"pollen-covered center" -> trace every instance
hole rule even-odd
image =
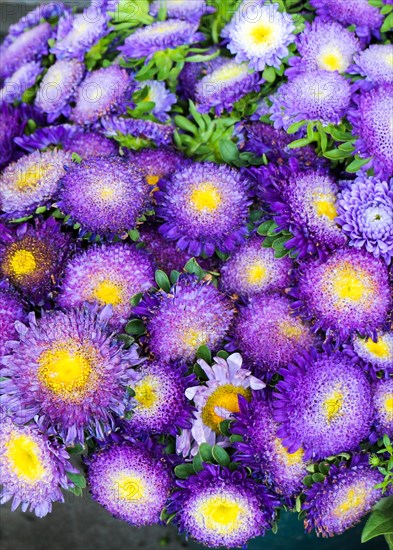
[[[342,415],[342,409],[344,401],[344,396],[342,391],[335,389],[326,397],[322,404],[323,412],[328,424],[336,420]]]
[[[10,266],[13,273],[16,277],[18,277],[32,273],[37,267],[36,259],[34,255],[31,251],[22,249],[17,249],[10,257]]]
[[[38,377],[41,383],[51,391],[65,401],[70,402],[76,402],[80,400],[92,386],[96,374],[95,369],[95,352],[93,348],[84,346],[70,339],[69,341],[56,343],[50,348],[43,352],[38,359],[39,366],[38,373]]]
[[[385,412],[388,418],[388,421],[392,421],[393,423],[393,396],[391,395],[387,395],[384,400],[384,406]]]
[[[208,337],[205,331],[197,328],[186,328],[183,332],[181,336],[182,341],[188,348],[193,349],[197,349],[201,346],[206,344],[208,340]]]
[[[257,45],[270,45],[272,40],[273,30],[273,26],[267,23],[262,23],[262,22],[255,25],[250,31],[250,35],[253,41]]]
[[[248,399],[252,398],[250,390],[239,386],[235,386],[230,384],[226,384],[217,388],[207,399],[202,411],[202,421],[213,430],[219,433],[219,426],[222,421],[226,419],[228,414],[232,413],[239,412],[239,405],[238,396],[240,395]]]
[[[275,450],[277,454],[279,460],[288,466],[298,465],[303,463],[304,452],[302,448],[298,449],[295,453],[289,453],[282,443],[282,442],[279,438],[275,438],[274,443]]]
[[[264,266],[262,262],[255,262],[247,268],[247,282],[253,285],[258,285],[262,284],[265,280],[267,276],[268,272],[267,268]]]
[[[157,402],[158,398],[157,394],[158,386],[158,381],[152,376],[148,375],[143,378],[140,382],[135,385],[133,389],[135,393],[134,397],[138,404],[138,408],[150,409],[154,407]]]
[[[40,458],[40,451],[38,445],[32,438],[27,435],[13,435],[5,445],[6,449],[5,453],[15,474],[20,478],[22,478],[27,482],[33,483],[38,481],[44,476],[46,471]]]
[[[196,513],[198,516],[200,521],[208,531],[212,531],[217,534],[223,535],[232,533],[240,528],[242,523],[242,518],[246,512],[243,506],[239,503],[223,495],[209,497],[202,503],[198,507]]]
[[[353,514],[357,509],[362,509],[366,501],[367,497],[367,490],[364,484],[359,484],[348,488],[341,504],[338,505],[333,511],[333,515],[341,518],[341,519]]]
[[[212,75],[214,79],[221,82],[231,80],[243,75],[245,72],[247,65],[244,64],[232,63],[229,64],[217,69]]]
[[[333,289],[339,300],[349,300],[353,302],[360,302],[368,292],[368,289],[365,283],[365,279],[358,270],[354,270],[352,266],[348,264],[338,268],[335,271],[332,278]]]
[[[94,289],[92,293],[92,298],[102,304],[116,306],[123,302],[123,295],[121,287],[116,283],[107,279],[105,279],[97,284]]]
[[[318,63],[320,69],[331,71],[337,71],[341,72],[346,69],[346,65],[345,60],[340,50],[336,47],[331,47],[326,50],[319,56]]]
[[[150,174],[146,176],[146,181],[149,185],[154,186],[159,182],[160,178],[161,177],[155,174]]]
[[[296,319],[288,319],[290,320],[285,320],[279,323],[279,330],[283,336],[295,341],[300,339],[303,333],[302,327]]]
[[[31,166],[27,169],[19,172],[15,180],[15,186],[17,190],[23,192],[35,189],[38,185],[41,180],[49,171],[49,167],[38,163]]]
[[[371,338],[364,342],[364,346],[367,350],[369,352],[373,355],[380,358],[388,358],[390,354],[390,352],[388,344],[381,339],[380,339],[376,342],[374,342]]]
[[[126,473],[119,473],[113,481],[113,489],[117,497],[122,500],[133,501],[139,501],[145,498],[146,496],[147,489],[145,481],[139,476],[135,475],[131,475]]]
[[[190,197],[190,201],[192,208],[199,212],[206,213],[211,213],[217,210],[222,201],[221,196],[217,188],[214,184],[210,183],[202,183],[199,187],[193,190]]]
[[[330,220],[334,220],[337,216],[337,212],[335,204],[335,198],[333,194],[320,193],[316,193],[314,200],[314,206],[317,216],[321,217],[324,216]]]

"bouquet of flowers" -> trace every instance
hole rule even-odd
[[[113,516],[136,526],[173,522],[183,534],[209,547],[245,547],[249,539],[278,528],[280,510],[298,512],[306,530],[328,538],[346,531],[372,510],[363,532],[363,541],[382,534],[393,549],[393,342],[392,319],[393,199],[393,47],[387,36],[393,25],[393,0],[95,0],[81,13],[60,2],[47,2],[12,25],[1,47],[0,92],[0,375],[0,464],[1,500],[44,517],[67,490],[80,496],[84,489]]]

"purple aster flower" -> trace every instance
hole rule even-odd
[[[308,533],[315,529],[317,535],[324,537],[331,537],[342,533],[360,521],[382,497],[382,490],[374,487],[383,481],[383,475],[377,469],[373,469],[368,463],[369,455],[359,455],[354,456],[350,463],[342,462],[338,465],[332,465],[328,474],[322,482],[315,483],[311,488],[306,491],[306,499],[302,507],[306,510],[305,528]]]
[[[17,161],[7,166],[0,178],[0,207],[8,218],[18,218],[32,214],[40,206],[49,205],[57,195],[59,181],[65,173],[65,166],[71,162],[70,154],[62,151],[53,150],[41,153],[37,151],[22,157]]]
[[[68,140],[65,141],[64,145],[64,149],[70,152],[75,152],[84,159],[88,159],[94,157],[110,157],[118,154],[118,146],[111,140],[98,133],[89,131],[79,131],[81,132],[76,132],[74,136],[70,135]]]
[[[201,17],[206,14],[212,13],[216,10],[212,6],[208,6],[205,0],[154,0],[150,7],[150,15],[156,17],[159,13],[161,7],[165,8],[167,17],[170,18],[184,20],[199,24]]]
[[[114,111],[123,112],[127,104],[127,101],[131,101],[131,90],[133,86],[130,78],[126,70],[117,65],[113,65],[108,67],[97,70],[88,74],[78,88],[76,94],[76,104],[71,114],[71,120],[77,124],[86,125],[91,124]]]
[[[337,222],[342,226],[342,230],[349,238],[349,244],[356,248],[364,248],[376,257],[382,257],[389,266],[393,256],[393,178],[388,182],[371,177],[362,176],[358,177],[354,182],[348,182],[347,186],[341,193],[338,204],[338,215]]]
[[[15,321],[25,322],[26,316],[21,299],[16,293],[12,291],[6,282],[3,280],[0,284],[0,356],[3,356],[6,352],[8,348],[7,342],[16,338],[17,338],[17,332],[15,328]]]
[[[101,123],[104,129],[104,134],[109,137],[115,137],[119,134],[124,136],[131,135],[142,147],[150,147],[152,143],[158,146],[166,146],[171,145],[174,129],[173,124],[161,124],[149,120],[139,119],[129,119],[113,116],[102,119]]]
[[[308,326],[303,323],[300,319],[293,316],[292,303],[287,297],[278,294],[266,295],[261,294],[252,297],[246,306],[242,306],[236,319],[233,331],[233,342],[230,349],[239,349],[249,363],[263,372],[277,372],[279,368],[286,365],[303,348],[307,349],[314,344],[315,340]]]
[[[344,73],[352,63],[353,57],[360,49],[359,41],[354,34],[335,21],[328,21],[317,18],[311,23],[306,23],[306,29],[297,37],[297,47],[300,57],[292,57],[289,62],[292,68],[287,71],[288,75],[296,74],[297,72],[323,70]]]
[[[142,214],[148,195],[148,185],[144,180],[142,172],[138,169],[134,163],[125,161],[119,157],[99,157],[86,160],[73,166],[66,174],[61,183],[59,207],[75,222],[79,223],[84,231],[108,237],[115,234],[123,234],[134,227],[138,217]]]
[[[354,59],[354,63],[351,68],[351,72],[364,76],[367,83],[377,84],[388,83],[393,84],[393,73],[392,69],[393,63],[393,44],[374,44],[369,46],[366,50],[362,51],[355,55]]]
[[[134,444],[124,443],[110,446],[88,458],[88,483],[93,498],[115,517],[136,526],[151,525],[158,523],[160,518],[160,513],[164,506],[172,485],[171,478],[166,466],[156,453],[149,451],[143,442]]]
[[[151,25],[139,28],[132,34],[126,38],[124,45],[118,48],[121,51],[124,58],[141,58],[146,57],[149,59],[158,51],[169,49],[173,49],[183,45],[190,45],[204,38],[202,33],[197,32],[198,28],[198,23],[183,21],[179,19],[167,19],[169,20],[152,23]]]
[[[52,36],[52,29],[48,22],[44,22],[39,25],[28,30],[20,34],[13,39],[6,42],[0,47],[0,54],[2,62],[2,66],[0,70],[0,78],[9,77],[23,65],[29,62],[40,58],[48,52],[48,41]]]
[[[170,175],[185,164],[186,160],[181,154],[171,149],[166,148],[152,149],[145,148],[136,152],[130,151],[128,154],[131,161],[136,163],[143,172],[147,183],[154,189],[162,178]]]
[[[291,17],[288,13],[279,12],[277,4],[265,4],[263,0],[252,1],[244,0],[226,28],[223,35],[229,38],[228,48],[230,52],[236,56],[235,60],[239,63],[244,61],[249,63],[250,68],[261,71],[267,66],[280,67],[283,59],[289,54],[288,46],[294,41],[294,34],[295,26]]]
[[[208,256],[212,256],[216,248],[222,252],[233,252],[238,245],[244,242],[247,230],[248,207],[250,203],[248,196],[249,182],[235,170],[225,165],[218,165],[211,163],[202,163],[189,165],[171,175],[171,179],[159,182],[160,191],[155,194],[158,205],[156,211],[157,215],[166,221],[159,229],[166,239],[177,241],[177,246],[193,255],[198,256],[204,253]]]
[[[58,18],[65,12],[69,11],[69,8],[62,2],[55,1],[57,2],[50,2],[46,4],[41,4],[21,18],[18,22],[11,25],[8,30],[10,36],[18,36],[26,30],[39,24],[42,19],[51,20]]]
[[[233,413],[239,412],[239,397],[241,396],[248,401],[252,395],[252,390],[260,390],[267,386],[264,382],[252,375],[250,370],[242,368],[242,359],[239,353],[234,353],[225,360],[221,357],[215,357],[213,365],[209,366],[203,359],[196,361],[207,376],[206,384],[188,388],[185,393],[188,399],[194,402],[196,409],[195,417],[189,430],[184,430],[176,439],[176,453],[185,456],[196,455],[202,443],[207,443],[212,446],[216,444],[225,447],[230,445],[229,439],[220,434],[220,422],[232,418]]]
[[[213,61],[211,70],[202,79],[197,82],[195,89],[195,96],[200,112],[208,112],[212,107],[219,116],[224,110],[231,111],[235,103],[247,94],[259,90],[261,82],[259,73],[250,71],[248,63],[237,63],[236,61],[222,58]]]
[[[60,226],[53,218],[43,221],[36,218],[34,226],[26,223],[19,225],[12,229],[0,225],[0,274],[24,294],[26,298],[34,302],[42,303],[53,291],[58,280],[63,267],[63,263],[66,259],[70,250],[70,236],[60,232]]]
[[[383,17],[378,8],[373,6],[366,0],[310,0],[310,4],[316,9],[319,16],[337,21],[346,26],[355,25],[357,35],[367,43],[370,39],[372,34],[379,38],[379,31],[383,21]]]
[[[68,116],[71,110],[70,103],[74,98],[75,91],[84,74],[85,69],[83,64],[75,59],[70,60],[58,60],[49,68],[43,79],[37,92],[35,103],[36,107],[42,111],[48,114],[48,122],[52,122],[61,115]]]
[[[309,352],[304,352],[296,357],[294,361],[279,371],[284,380],[278,381],[276,399],[273,403],[273,416],[280,426],[276,434],[283,439],[282,444],[292,453],[303,447],[307,458],[324,458],[341,452],[355,450],[363,439],[369,435],[372,422],[373,409],[371,387],[364,371],[352,363],[345,354],[337,352],[330,356],[318,353],[313,349]]]
[[[324,124],[338,124],[346,113],[349,107],[351,98],[351,89],[349,81],[336,71],[317,70],[304,72],[296,75],[289,81],[281,86],[273,99],[273,104],[270,109],[271,118],[274,122],[275,128],[287,130],[292,123],[307,120],[319,120]]]
[[[132,408],[132,418],[125,422],[126,431],[131,435],[140,434],[170,434],[174,436],[181,430],[190,428],[194,409],[184,396],[187,388],[198,383],[195,375],[187,375],[187,367],[181,364],[170,364],[162,362],[145,362],[133,381],[130,385],[134,393],[131,399]]]
[[[364,168],[373,167],[376,176],[382,179],[390,178],[393,171],[393,146],[392,119],[391,114],[393,110],[393,84],[382,84],[378,88],[360,94],[357,99],[358,104],[357,109],[352,109],[349,114],[348,117],[354,128],[354,134],[359,137],[355,145],[356,149],[360,156],[365,158],[372,157],[371,162]]]
[[[134,295],[149,289],[154,285],[154,271],[152,261],[145,252],[127,244],[118,243],[110,245],[90,248],[86,251],[73,257],[66,266],[59,295],[57,299],[60,306],[67,309],[80,305],[84,302],[97,302],[102,306],[111,305],[113,309],[113,316],[110,320],[110,325],[117,327],[122,326],[130,315],[132,308],[130,300]]]
[[[262,194],[265,201],[269,204],[274,220],[278,226],[277,231],[287,230],[291,232],[294,236],[284,244],[289,249],[294,248],[300,260],[310,254],[318,254],[320,258],[325,258],[328,252],[342,246],[346,243],[346,238],[337,224],[337,215],[336,204],[338,187],[332,178],[324,171],[310,168],[306,171],[298,171],[298,163],[290,163],[286,170],[282,170],[282,177],[279,177],[277,182],[271,179],[272,186],[266,188]]]
[[[192,361],[199,347],[205,345],[215,351],[224,338],[230,326],[234,313],[230,300],[207,281],[199,281],[195,275],[183,274],[167,294],[161,290],[157,293],[146,295],[139,305],[134,310],[135,314],[147,319],[147,331],[149,335],[149,344],[151,352],[160,360],[177,360]]]
[[[386,434],[391,438],[393,435],[393,378],[375,381],[373,387],[373,400],[375,413],[374,420],[374,440]]]
[[[346,349],[354,359],[354,360],[358,362],[359,358],[367,365],[373,368],[374,374],[382,370],[386,376],[393,374],[393,331],[388,332],[378,332],[376,338],[363,338],[357,335],[354,336],[352,340],[352,346]]]
[[[288,498],[300,492],[303,487],[302,479],[307,475],[306,468],[307,464],[304,459],[304,453],[302,449],[290,454],[277,435],[278,425],[273,418],[271,405],[268,401],[254,396],[250,402],[243,398],[239,397],[239,412],[234,415],[235,419],[231,424],[231,433],[241,435],[243,440],[234,444],[236,451],[234,458],[244,466],[251,468],[256,475],[264,482],[273,486],[276,493]]]
[[[101,39],[109,33],[108,22],[107,16],[99,9],[92,5],[79,14],[72,14],[67,11],[58,23],[57,38],[55,45],[51,47],[51,53],[55,54],[58,59],[70,59],[77,58],[80,62],[84,60],[85,53]]]
[[[5,79],[3,87],[0,91],[0,101],[4,101],[10,103],[21,100],[22,97],[25,91],[32,87],[35,83],[42,70],[40,63],[32,61],[23,65],[18,69],[12,75]]]
[[[147,87],[149,92],[143,101],[152,102],[155,104],[151,111],[151,112],[159,121],[164,122],[168,120],[169,116],[168,114],[172,107],[177,101],[176,95],[170,92],[166,87],[164,82],[152,80],[147,80],[139,83],[137,86],[137,90],[141,90]]]
[[[210,547],[224,546],[228,548],[233,548],[245,545],[249,539],[262,534],[270,527],[275,518],[274,508],[279,504],[277,499],[268,492],[266,488],[248,477],[245,469],[239,468],[232,473],[229,469],[211,464],[206,464],[201,472],[186,479],[176,481],[179,489],[171,494],[167,510],[169,514],[176,513],[174,521],[179,526],[180,530],[200,543]]]
[[[0,483],[2,487],[0,495],[0,503],[3,504],[12,499],[12,511],[16,510],[20,504],[23,512],[32,511],[39,517],[43,517],[52,511],[52,502],[65,502],[61,489],[71,489],[72,484],[67,477],[66,472],[74,473],[75,470],[69,461],[69,456],[64,447],[54,440],[44,435],[33,425],[20,427],[15,424],[3,414],[0,417]]]
[[[228,293],[243,296],[250,296],[268,291],[277,291],[284,290],[289,284],[289,275],[292,268],[292,262],[289,258],[275,259],[274,254],[274,250],[270,248],[263,248],[263,239],[255,235],[244,245],[227,261],[223,265],[221,271],[222,279],[222,286]]]
[[[21,108],[14,108],[4,102],[0,102],[0,169],[4,168],[7,163],[15,157],[16,145],[15,147],[14,139],[18,136],[22,134],[26,121]]]
[[[344,340],[356,331],[363,336],[373,336],[376,330],[383,328],[387,321],[387,316],[391,306],[391,295],[388,272],[387,268],[383,261],[363,252],[352,249],[341,249],[332,254],[326,262],[315,261],[304,264],[300,269],[301,277],[297,287],[291,290],[291,294],[299,300],[292,306],[302,312],[306,318],[312,320],[314,330],[322,329],[326,332],[329,339],[334,337],[338,340]]]
[[[38,322],[32,313],[29,327],[17,322],[20,341],[12,343],[13,353],[2,358],[2,376],[6,378],[0,383],[2,390],[2,403],[14,416],[16,422],[25,422],[36,417],[41,425],[59,434],[67,446],[84,442],[84,429],[99,439],[104,439],[104,435],[114,427],[114,415],[123,416],[128,406],[126,394],[126,388],[131,377],[130,367],[140,362],[135,345],[125,352],[106,326],[111,309],[106,308],[99,314],[92,308],[87,307],[66,312],[44,312]]]
[[[196,62],[186,62],[182,70],[179,75],[179,81],[178,94],[186,100],[191,99],[195,102],[195,90],[199,80],[205,75],[212,70],[215,64],[215,58],[206,61]],[[213,47],[206,52],[207,57],[216,53],[219,55],[217,48]]]

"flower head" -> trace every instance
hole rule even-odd
[[[116,234],[122,234],[135,226],[138,216],[142,214],[148,194],[148,184],[144,181],[142,173],[133,163],[125,161],[118,157],[99,157],[86,160],[72,167],[63,178],[61,183],[59,207],[76,222],[81,225],[82,230],[103,236],[110,236]]]
[[[164,506],[171,488],[171,478],[164,463],[142,443],[124,443],[110,446],[93,455],[88,461],[88,483],[93,498],[107,510],[117,518],[136,526],[151,525],[158,523],[161,511]]]
[[[153,80],[141,81],[137,86],[137,90],[141,90],[147,87],[149,91],[143,101],[152,102],[155,104],[151,111],[151,112],[159,121],[164,122],[170,118],[168,114],[172,107],[177,101],[177,96],[168,90],[164,82]]]
[[[32,87],[43,70],[39,62],[32,61],[23,65],[18,69],[12,75],[5,79],[3,87],[0,91],[0,101],[4,101],[10,103],[21,100],[25,91]]]
[[[290,454],[277,435],[278,425],[273,418],[271,404],[264,399],[254,396],[249,403],[243,398],[239,398],[239,412],[234,414],[235,419],[231,425],[231,433],[241,435],[243,440],[234,444],[236,449],[235,460],[252,469],[257,476],[269,485],[271,485],[278,494],[288,497],[300,492],[303,487],[302,479],[307,475],[303,449]]]
[[[12,499],[12,508],[13,512],[20,504],[23,512],[30,510],[40,517],[47,515],[52,510],[52,502],[65,502],[61,489],[69,489],[72,485],[66,476],[67,471],[74,472],[64,447],[41,433],[34,425],[21,427],[13,424],[11,420],[3,414],[0,414],[0,484],[2,488],[0,495],[0,500],[2,504]]]
[[[263,371],[277,372],[279,368],[286,365],[303,348],[308,349],[315,341],[309,327],[298,318],[294,317],[291,309],[292,303],[287,297],[277,294],[265,295],[261,294],[252,297],[247,305],[241,307],[233,331],[233,346],[239,349],[249,363]]]
[[[169,176],[187,162],[180,154],[171,149],[162,147],[157,149],[153,149],[145,148],[134,152],[130,151],[128,158],[138,166],[142,171],[148,184],[150,185],[152,190],[156,190],[156,187],[162,178]]]
[[[130,385],[134,393],[131,399],[132,408],[132,419],[125,421],[126,430],[130,435],[141,434],[171,434],[175,436],[181,429],[187,429],[191,428],[193,408],[185,397],[185,392],[188,387],[197,384],[197,378],[193,375],[187,375],[187,368],[182,364],[158,362],[143,363],[140,371],[135,375],[135,379]]]
[[[363,516],[367,514],[382,496],[381,490],[374,487],[383,481],[383,476],[380,472],[369,465],[367,455],[355,455],[350,463],[342,462],[337,466],[333,464],[323,482],[316,483],[306,491],[306,499],[303,507],[306,511],[305,527],[309,533],[313,528],[319,536],[328,537],[339,535],[359,522]]]
[[[75,59],[69,60],[57,60],[48,70],[41,82],[37,94],[35,102],[36,107],[48,115],[48,122],[53,122],[62,114],[66,116],[70,115],[70,101],[74,100],[75,91],[85,72],[84,64]]]
[[[244,0],[234,15],[232,20],[224,31],[224,35],[230,40],[227,46],[231,53],[236,55],[235,60],[239,63],[245,61],[249,63],[249,67],[261,72],[267,65],[279,68],[283,60],[289,53],[288,47],[294,40],[294,34],[295,26],[289,14],[279,12],[277,4],[265,4],[263,0],[254,1]]]
[[[9,37],[16,37],[23,33],[26,30],[39,24],[43,19],[48,20],[52,20],[60,17],[64,13],[69,11],[69,8],[62,2],[56,1],[52,1],[45,4],[41,4],[34,9],[30,11],[16,22],[9,26]]]
[[[110,325],[119,327],[123,325],[131,313],[132,307],[129,300],[136,294],[147,290],[154,285],[154,271],[152,262],[147,254],[143,251],[122,243],[116,243],[111,245],[103,245],[99,247],[91,247],[86,251],[73,257],[65,267],[65,271],[57,300],[60,306],[67,309],[80,305],[84,302],[96,302],[102,306],[111,305],[113,309],[113,316],[110,320]]]
[[[209,256],[213,255],[216,248],[223,252],[232,252],[240,243],[244,242],[247,230],[248,207],[250,203],[248,196],[248,181],[233,169],[225,165],[218,165],[211,163],[203,163],[189,165],[177,171],[168,179],[159,183],[160,191],[155,194],[158,205],[156,211],[159,217],[163,218],[165,222],[160,228],[160,232],[170,240],[176,240],[179,248],[197,256],[203,253]]]
[[[354,64],[351,71],[364,76],[367,82],[371,82],[372,84],[393,83],[393,73],[392,69],[393,61],[393,44],[374,44],[354,56]]]
[[[260,390],[267,386],[264,382],[252,375],[250,370],[241,367],[243,362],[240,354],[234,353],[227,358],[215,357],[213,365],[209,366],[204,360],[199,359],[198,364],[207,376],[206,384],[188,388],[185,393],[188,398],[194,402],[196,409],[195,416],[189,433],[178,436],[176,445],[178,454],[188,455],[191,450],[192,456],[196,454],[200,445],[205,442],[211,445],[219,444],[225,446],[229,443],[220,433],[220,422],[232,418],[233,414],[239,411],[239,397],[249,400],[252,394],[252,390]]]
[[[114,415],[123,416],[127,407],[126,388],[130,378],[129,368],[139,362],[135,345],[125,352],[107,327],[108,308],[98,315],[94,309],[84,308],[64,313],[60,311],[43,313],[39,321],[30,315],[30,326],[17,325],[20,341],[12,344],[13,353],[3,357],[2,375],[6,378],[0,383],[3,395],[3,403],[18,422],[25,422],[36,416],[40,424],[60,435],[67,446],[84,441],[84,429],[100,439],[114,427]]]
[[[393,177],[389,182],[380,180],[374,177],[359,176],[355,181],[348,182],[347,186],[341,193],[338,203],[338,215],[337,222],[342,226],[342,230],[349,238],[349,244],[356,248],[364,248],[376,257],[382,257],[389,265],[393,256]]]
[[[17,332],[15,328],[15,322],[18,321],[23,322],[26,318],[26,314],[24,311],[23,305],[19,296],[9,288],[6,282],[1,282],[0,285],[0,356],[3,356],[9,346],[8,341],[15,340],[17,337]]]
[[[15,108],[4,102],[0,102],[0,170],[14,157],[16,148],[14,139],[22,133],[25,125],[24,115],[21,108]]]
[[[161,21],[153,23],[151,25],[139,28],[132,34],[126,38],[124,45],[118,48],[121,51],[124,58],[138,58],[145,57],[150,58],[155,53],[162,50],[177,48],[179,46],[192,44],[199,41],[204,36],[197,32],[198,28],[198,23],[183,21],[179,19],[168,19],[165,21]]]
[[[200,543],[210,547],[223,546],[233,548],[245,545],[250,538],[263,534],[270,526],[275,517],[274,507],[278,505],[277,499],[267,491],[264,487],[248,477],[246,471],[240,468],[233,472],[226,468],[210,464],[206,464],[201,472],[191,476],[186,480],[176,481],[180,489],[172,493],[167,509],[169,513],[176,513],[175,520],[180,530]]]
[[[163,124],[143,119],[128,119],[115,116],[102,118],[101,123],[104,129],[104,133],[109,137],[116,137],[118,134],[123,135],[132,135],[139,143],[145,147],[151,147],[153,143],[157,146],[171,146],[174,129],[173,124]]]
[[[71,162],[70,155],[63,151],[54,150],[43,152],[37,151],[23,157],[7,166],[0,177],[0,206],[7,218],[20,218],[33,213],[37,207],[49,205],[56,197],[60,180],[65,173],[65,166]]]
[[[222,342],[230,326],[234,313],[229,299],[211,284],[197,279],[194,275],[185,274],[181,276],[168,294],[161,290],[155,294],[147,295],[135,309],[136,314],[147,318],[147,331],[149,335],[149,345],[152,352],[159,360],[177,360],[192,361],[199,347],[206,344],[211,350],[216,350],[218,345]]]
[[[199,24],[201,17],[206,14],[214,12],[214,8],[210,6],[206,5],[206,0],[154,0],[150,7],[150,14],[155,17],[158,15],[161,7],[165,7],[167,17],[173,19],[179,19],[188,21]]]
[[[330,356],[323,354],[318,355],[313,348],[310,353],[303,352],[287,367],[280,370],[283,380],[278,382],[276,387],[278,391],[274,405],[274,418],[280,425],[277,434],[290,453],[303,447],[306,458],[324,458],[345,451],[355,450],[363,439],[368,436],[371,428],[373,410],[370,384],[364,372],[357,366],[352,364],[347,356],[338,352]]]
[[[375,413],[374,420],[374,440],[386,434],[391,438],[393,435],[393,378],[375,381],[373,387],[373,400]]]
[[[292,266],[292,261],[287,257],[278,260],[274,258],[274,250],[270,248],[262,248],[263,240],[257,236],[254,236],[223,264],[221,271],[223,288],[228,292],[232,294],[237,294],[241,296],[249,296],[269,291],[270,292],[284,290],[289,284],[289,276]]]
[[[99,69],[88,74],[79,86],[76,92],[76,104],[71,113],[71,120],[76,123],[82,125],[88,125],[93,123],[114,111],[119,112],[123,112],[128,101],[130,101],[131,89],[132,86],[130,78],[126,70],[117,65],[113,65],[108,67]]]
[[[315,331],[320,328],[326,331],[328,336],[334,336],[339,340],[343,339],[357,331],[364,336],[371,335],[386,324],[388,311],[391,306],[391,295],[387,269],[382,261],[366,253],[352,249],[341,249],[332,254],[325,263],[316,261],[305,264],[302,269],[302,275],[297,288],[292,291],[292,295],[299,299],[294,308],[301,308],[305,316],[312,319]]]
[[[26,299],[40,304],[51,296],[62,270],[64,262],[70,251],[70,237],[60,232],[60,226],[52,217],[45,221],[36,220],[34,226],[26,223],[19,226],[15,229],[9,229],[4,226],[0,226],[0,276],[7,278],[12,285],[22,292]]]
[[[386,375],[393,374],[393,331],[388,332],[378,332],[376,338],[363,338],[358,335],[354,335],[352,342],[352,348],[354,356],[357,361],[360,359],[367,365],[372,367],[374,372],[383,371]]]

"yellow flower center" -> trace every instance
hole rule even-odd
[[[289,453],[288,451],[284,446],[279,438],[275,438],[274,443],[276,452],[279,460],[283,462],[288,466],[298,465],[303,463],[304,452],[302,448],[293,453]]]
[[[231,63],[229,64],[217,69],[212,75],[213,79],[221,82],[230,80],[235,78],[244,74],[246,66],[248,65],[244,64]]]
[[[344,300],[344,299],[356,302],[360,301],[368,291],[367,287],[361,274],[354,270],[350,264],[337,269],[333,278],[333,288],[335,293],[340,300]]]
[[[255,263],[247,268],[247,282],[253,285],[260,285],[266,278],[267,274],[267,270],[265,266],[261,263]]]
[[[211,213],[217,209],[221,202],[221,196],[218,190],[213,184],[209,183],[204,183],[198,188],[193,190],[191,194],[190,200],[192,207],[196,210],[200,212],[207,212]]]
[[[146,495],[146,491],[147,489],[145,481],[141,477],[133,475],[128,475],[124,473],[117,476],[113,482],[113,489],[118,498],[124,500],[130,501],[130,502],[144,499]]]
[[[207,336],[205,331],[197,329],[190,328],[185,330],[181,339],[185,345],[189,348],[197,350],[201,346],[206,344],[207,340]]]
[[[337,216],[337,212],[335,204],[335,199],[333,195],[319,194],[314,202],[315,209],[318,216],[325,216],[330,220],[334,220]]]
[[[281,334],[292,340],[299,340],[303,333],[302,327],[300,323],[295,319],[292,319],[283,321],[279,324],[279,329]]]
[[[256,25],[253,28],[250,33],[251,37],[256,45],[267,44],[267,45],[271,43],[272,34],[273,34],[273,26],[265,23],[260,23]]]
[[[229,534],[239,529],[242,522],[242,518],[246,511],[239,503],[235,502],[224,496],[220,495],[210,497],[201,504],[196,512],[198,518],[207,530],[215,532],[217,534],[222,535]]]
[[[97,301],[103,304],[116,306],[120,304],[123,300],[122,291],[119,285],[109,280],[102,280],[94,289],[92,293],[92,298]]]
[[[385,398],[384,403],[385,413],[386,411],[387,415],[389,421],[393,421],[393,396],[389,395],[388,394]]]
[[[22,192],[30,190],[36,188],[42,178],[49,172],[50,168],[37,163],[31,166],[25,171],[20,171],[15,181],[15,185],[16,189]]]
[[[107,185],[105,186],[99,190],[99,194],[100,198],[106,201],[108,201],[112,200],[115,194],[115,189],[112,187]]]
[[[339,49],[333,48],[319,56],[319,68],[330,71],[337,71],[342,72],[346,67],[345,61],[343,56]]]
[[[153,174],[146,176],[146,180],[149,185],[154,186],[157,184],[160,179],[161,178],[157,175]]]
[[[157,381],[151,376],[145,376],[139,383],[135,385],[134,389],[135,395],[134,397],[142,408],[149,409],[153,408],[156,403],[158,399],[157,394]]]
[[[36,442],[29,435],[17,435],[11,436],[10,440],[5,444],[7,457],[15,474],[29,483],[33,483],[39,481],[45,474],[45,469],[40,460],[40,451]]]
[[[342,415],[342,408],[344,401],[344,396],[342,392],[338,390],[333,390],[323,402],[323,411],[328,423],[330,423],[335,420]]]
[[[88,347],[83,347],[78,343],[71,340],[65,342],[57,343],[51,348],[43,352],[40,356],[38,360],[39,365],[38,374],[39,379],[46,387],[65,401],[70,402],[77,402],[84,396],[88,387],[94,382],[95,374],[93,370],[94,366],[95,353],[93,349]]]
[[[32,252],[23,249],[19,249],[12,254],[10,258],[10,266],[11,270],[16,277],[20,277],[31,273],[37,268],[36,260]]]
[[[364,341],[364,346],[369,352],[377,357],[381,358],[385,358],[389,357],[390,353],[389,347],[387,343],[381,339],[380,339],[376,342],[375,343],[372,339],[368,339],[365,343]]]
[[[226,384],[217,388],[207,399],[202,411],[202,420],[206,426],[219,433],[219,424],[226,418],[219,413],[221,413],[220,408],[231,413],[239,412],[239,407],[238,396],[241,395],[248,400],[251,398],[251,391],[240,386],[235,386],[230,384]]]
[[[357,486],[348,488],[347,492],[342,503],[336,507],[333,511],[334,515],[342,518],[352,513],[355,509],[363,507],[367,497],[367,492],[366,488],[363,483]]]

